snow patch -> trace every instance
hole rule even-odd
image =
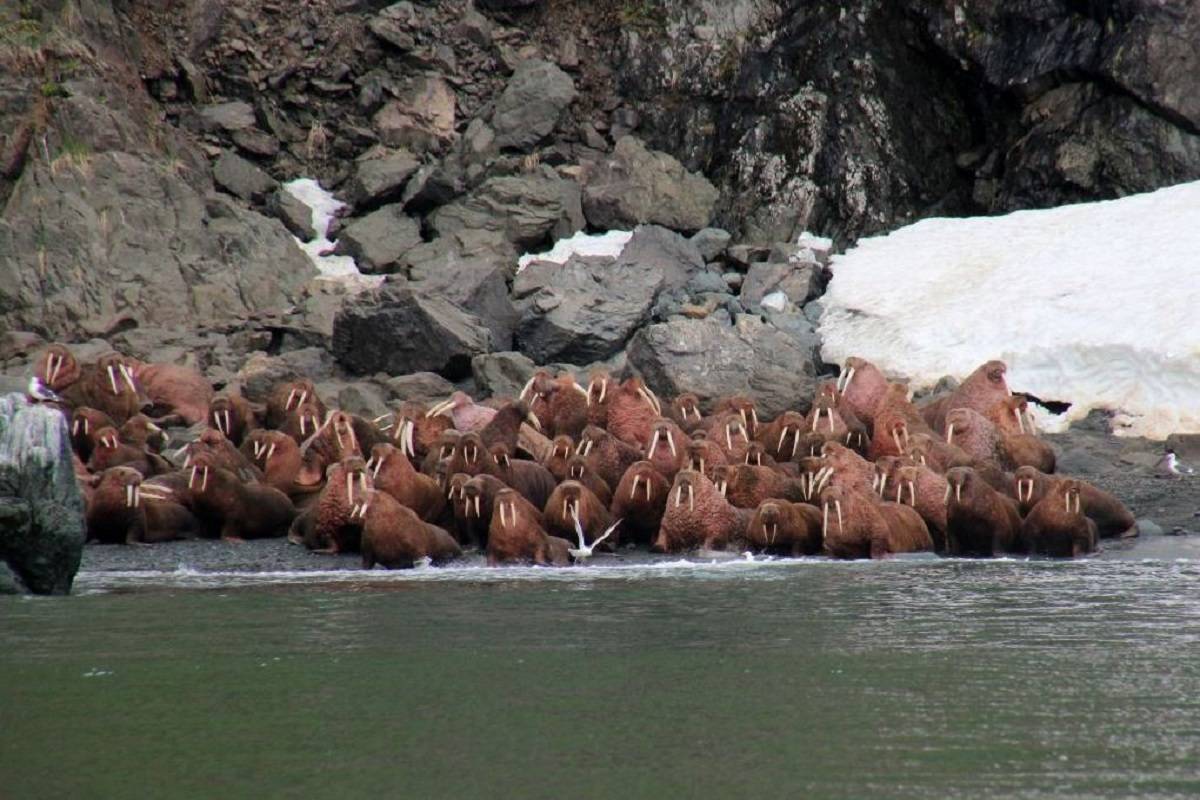
[[[778,313],[782,313],[788,305],[788,297],[783,291],[776,291],[764,296],[760,302],[760,306],[765,309]]]
[[[284,189],[311,209],[312,216],[311,221],[317,237],[307,243],[294,236],[301,249],[308,255],[320,274],[318,280],[327,280],[344,284],[349,288],[358,290],[380,286],[384,276],[366,276],[360,273],[352,256],[325,255],[334,248],[334,243],[327,238],[330,225],[336,214],[345,204],[321,187],[317,181],[309,178],[301,178],[283,184]]]
[[[563,264],[573,255],[618,257],[632,236],[632,231],[612,230],[602,234],[590,235],[581,231],[568,238],[558,240],[550,250],[543,253],[521,255],[518,260],[518,273],[531,262],[537,260]]]
[[[1115,200],[1017,212],[999,217],[924,220],[884,236],[862,239],[850,252],[832,258],[832,277],[819,327],[825,361],[839,363],[853,354],[869,359],[885,370],[908,376],[914,389],[929,387],[947,373],[962,378],[991,357],[1007,362],[1009,386],[1043,399],[1073,404],[1060,416],[1038,414],[1046,429],[1059,429],[1099,407],[1117,412],[1114,423],[1121,433],[1160,439],[1173,432],[1200,432],[1200,261],[1200,181]]]

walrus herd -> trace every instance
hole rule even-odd
[[[310,379],[281,382],[261,404],[233,392],[216,393],[201,373],[180,366],[148,364],[114,353],[81,365],[66,346],[52,345],[38,357],[34,374],[66,414],[92,541],[143,544],[191,537],[249,538],[286,536],[316,553],[361,552],[364,567],[443,563],[477,547],[490,563],[567,564],[581,553],[638,545],[669,553],[734,548],[773,554],[854,559],[924,551],[981,558],[1015,553],[1069,558],[1095,551],[1098,538],[1137,535],[1134,518],[1119,500],[1084,482],[1055,474],[1055,452],[1037,435],[1024,398],[1009,391],[1003,362],[984,363],[954,390],[915,404],[904,384],[891,381],[873,364],[855,357],[793,410],[765,420],[749,397],[723,397],[706,410],[692,393],[662,400],[636,376],[619,381],[603,370],[592,371],[584,386],[571,373],[536,372],[518,396],[477,402],[461,391],[433,406],[401,401],[390,413],[372,420],[327,407]],[[165,428],[175,428],[187,445],[170,451]]]

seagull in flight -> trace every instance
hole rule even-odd
[[[594,548],[610,535],[621,523],[623,519],[619,519],[611,525],[598,537],[594,540],[591,546],[587,546],[583,529],[574,505],[571,510],[579,545],[578,549],[569,548],[568,552],[576,562],[581,562],[593,555]]]

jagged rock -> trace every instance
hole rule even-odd
[[[725,253],[726,260],[737,267],[743,269],[748,269],[752,264],[768,260],[770,252],[770,247],[765,245],[744,243],[730,246]]]
[[[343,366],[357,374],[384,372],[395,375],[423,371],[434,371],[450,379],[459,379],[469,374],[471,357],[492,350],[490,333],[477,318],[442,298],[427,296],[412,289],[392,285],[365,292],[347,301],[335,318],[332,343],[334,355]]]
[[[198,109],[197,114],[202,130],[234,132],[254,127],[256,121],[253,107],[249,104],[242,101],[235,101],[204,106]]]
[[[420,161],[406,150],[392,151],[377,157],[362,159],[356,162],[354,175],[349,182],[344,194],[347,201],[360,209],[372,208],[399,199],[407,182],[420,165]]]
[[[440,375],[429,372],[418,372],[390,378],[384,381],[393,401],[413,401],[423,403],[431,403],[443,400],[455,391],[455,385]]]
[[[336,366],[332,356],[323,348],[311,347],[295,350],[275,356],[262,352],[251,354],[238,371],[234,381],[248,399],[254,402],[265,402],[274,386],[280,382],[298,377],[307,377],[318,383],[336,377]]]
[[[636,137],[626,136],[618,140],[611,156],[599,164],[586,178],[583,195],[584,211],[590,225],[602,229],[627,228],[636,224],[654,223],[677,230],[694,231],[707,227],[719,193],[703,175],[689,172],[669,154],[649,150]]]
[[[278,140],[273,136],[255,128],[247,128],[234,132],[231,138],[236,146],[241,150],[256,156],[271,158],[277,155],[280,149]]]
[[[443,78],[432,76],[420,76],[414,80],[413,85],[398,98],[383,105],[373,117],[373,123],[382,144],[393,147],[404,147],[419,151],[439,149],[450,142],[454,137],[456,102],[454,92]]]
[[[726,251],[732,238],[730,232],[717,228],[704,228],[692,236],[689,241],[695,246],[703,258],[707,262],[715,261]]]
[[[281,187],[272,193],[266,202],[266,210],[281,221],[296,236],[304,241],[308,241],[316,237],[316,232],[313,227],[312,214],[312,209],[289,192]]]
[[[755,400],[762,417],[772,417],[811,398],[816,384],[818,338],[809,328],[808,335],[785,332],[750,315],[741,315],[734,325],[723,324],[715,318],[700,320],[687,319],[651,325],[639,330],[630,340],[627,352],[629,364],[660,395],[667,396],[689,391],[694,392],[707,404],[718,397],[736,393],[749,395]]]
[[[469,4],[462,13],[458,23],[454,28],[454,34],[482,48],[488,48],[492,42],[493,27],[491,21],[485,16],[475,9],[473,5]]]
[[[395,272],[403,255],[422,242],[418,222],[406,214],[401,204],[391,204],[383,207],[351,223],[340,231],[334,253],[349,255],[354,258],[360,270],[366,274]]]
[[[692,276],[705,270],[705,262],[700,252],[691,241],[668,229],[657,225],[641,225],[635,229],[630,239],[617,259],[617,263],[643,267],[652,266],[662,271],[665,288],[678,289],[687,285]]]
[[[572,78],[556,65],[548,61],[533,59],[518,65],[502,95],[497,102],[492,118],[492,126],[495,130],[497,145],[502,148],[511,148],[528,151],[552,131],[577,94]]]
[[[517,397],[528,380],[537,368],[536,364],[524,354],[517,352],[499,352],[480,355],[472,359],[472,372],[476,387],[481,395]]]
[[[416,10],[411,2],[402,1],[389,5],[372,18],[366,25],[371,33],[400,50],[411,50],[416,45],[410,30],[418,25]]]
[[[549,277],[548,282],[528,300],[517,331],[518,348],[538,363],[557,361],[581,363],[605,359],[618,352],[636,329],[647,321],[655,301],[665,282],[661,266],[652,263],[645,265],[626,263],[598,265],[573,256]]]
[[[30,403],[22,394],[10,394],[0,398],[0,557],[27,591],[39,594],[68,594],[79,566],[86,534],[83,501],[79,491],[72,464],[72,450],[65,418],[56,408]]]
[[[385,391],[374,383],[366,381],[355,381],[344,385],[333,395],[336,399],[336,406],[343,411],[360,416],[368,420],[372,420],[389,412]],[[318,386],[318,391],[324,393],[322,386]]]
[[[578,185],[571,181],[561,179],[549,169],[544,169],[535,174],[516,176],[502,176],[489,179],[474,192],[437,209],[428,218],[429,226],[442,237],[466,229],[499,231],[519,249],[530,250],[544,244],[548,238],[555,239],[569,236],[584,227]]]
[[[788,301],[800,307],[821,293],[824,288],[823,272],[819,266],[814,263],[781,263],[759,262],[751,265],[743,281],[740,296],[742,303],[749,308],[761,303],[764,297],[775,292],[782,292]]]
[[[229,151],[223,151],[213,166],[213,178],[216,184],[228,192],[248,202],[262,202],[268,194],[278,188],[278,182],[265,172],[250,162]]]
[[[409,273],[409,283],[412,287],[429,295],[442,297],[475,315],[492,333],[492,347],[507,348],[512,346],[513,335],[519,316],[509,296],[507,280],[512,271],[512,257],[496,253],[463,256],[456,250],[449,250],[437,257],[412,264]]]

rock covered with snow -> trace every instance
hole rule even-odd
[[[1118,412],[1114,424],[1119,432],[1160,439],[1175,431],[1200,431],[1200,327],[1195,322],[1200,300],[1200,181],[1115,200],[1020,212],[998,217],[925,220],[885,235],[861,240],[850,252],[833,258],[833,279],[824,298],[820,327],[825,362],[839,362],[854,354],[911,379],[914,389],[931,386],[946,373],[962,377],[991,357],[1006,361],[1010,386],[1042,400],[1071,403],[1066,415],[1048,420],[1050,428],[1084,417],[1096,407]]]

